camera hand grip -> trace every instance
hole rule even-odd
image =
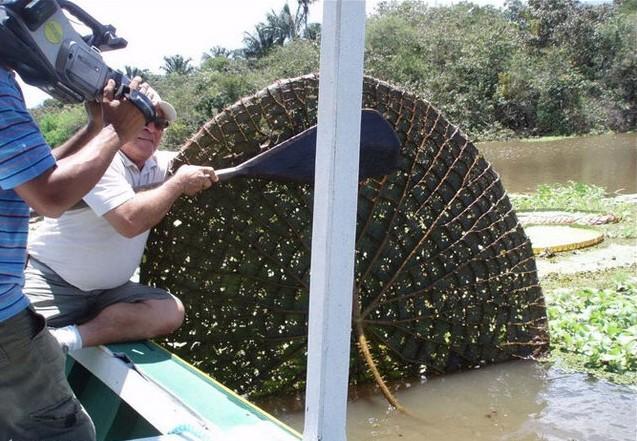
[[[115,96],[117,98],[124,97],[137,107],[142,113],[147,123],[156,120],[156,113],[154,105],[150,99],[145,95],[135,90],[131,90],[129,86],[130,82],[130,79],[119,71],[111,71],[108,78],[114,80],[116,85]]]
[[[156,116],[156,111],[154,105],[150,99],[145,95],[141,93],[136,90],[131,90],[125,85],[123,92],[123,96],[138,108],[142,112],[147,123],[155,120]]]

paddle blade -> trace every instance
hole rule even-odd
[[[400,142],[397,135],[392,127],[386,119],[378,112],[374,110],[365,109],[362,114],[361,121],[359,172],[359,181],[372,177],[379,177],[388,175],[398,170],[398,165],[400,153]]]
[[[315,170],[316,148],[316,125],[262,153],[232,169],[216,171],[222,181],[235,176],[242,176],[288,182],[313,183]],[[374,110],[366,109],[362,111],[361,122],[359,180],[387,175],[397,170],[400,150],[400,143],[396,134],[391,126],[380,113]]]

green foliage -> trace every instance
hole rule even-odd
[[[69,105],[60,107],[56,106],[45,107],[41,108],[38,112],[34,112],[34,117],[38,123],[46,141],[52,148],[60,145],[70,138],[86,121],[86,113],[82,105]]]
[[[573,0],[509,0],[503,10],[463,3],[447,7],[430,7],[421,1],[408,0],[401,2],[382,2],[367,23],[365,69],[368,74],[397,85],[429,100],[474,140],[593,133],[611,130],[627,131],[637,129],[637,53],[633,44],[637,39],[637,18],[633,0],[592,6]],[[179,119],[166,134],[164,147],[176,148],[218,112],[241,97],[278,79],[298,76],[319,70],[320,25],[307,22],[307,6],[313,1],[303,0],[269,13],[246,37],[243,48],[233,50],[215,46],[202,56],[202,63],[197,68],[181,55],[166,56],[161,76],[127,65],[128,76],[140,73],[177,107]],[[47,107],[47,111],[60,112],[62,108]]]
[[[137,76],[141,77],[143,80],[147,80],[151,74],[151,73],[148,69],[144,69],[132,66],[126,65],[124,70],[126,75],[127,76],[131,79]]]
[[[627,13],[631,13],[637,12],[637,0],[617,0],[618,5],[619,3],[620,9],[621,11]]]
[[[634,45],[637,40],[637,13],[621,14],[608,20],[599,27],[599,31],[603,38],[605,43],[600,52],[609,56],[605,56],[598,73],[599,81],[603,84],[604,98],[607,103],[608,125],[611,129],[619,131],[627,131],[635,128],[637,124],[637,52]]]
[[[268,27],[264,23],[258,23],[252,33],[246,31],[244,34],[243,42],[245,46],[243,50],[243,55],[247,58],[259,58],[267,55],[270,49],[274,46],[275,42],[274,36],[269,31]]]
[[[637,278],[632,277],[608,289],[585,288],[576,290],[567,288],[558,289],[546,294],[550,326],[551,342],[554,350],[573,353],[585,357],[585,367],[618,373],[633,372],[637,371]]]
[[[173,104],[178,114],[178,120],[172,124],[166,132],[162,144],[163,149],[174,150],[181,146],[186,139],[200,129],[202,125],[225,107],[235,102],[242,97],[265,85],[265,81],[250,68],[245,60],[220,57],[208,58],[197,71],[187,75],[168,75],[155,78],[151,81],[162,97]]]
[[[164,56],[164,63],[160,68],[168,75],[172,74],[183,75],[191,74],[194,70],[194,68],[191,64],[192,58],[185,59],[182,55],[173,55],[171,56]]]
[[[398,4],[388,5],[382,14],[370,19],[367,40],[367,71],[373,76],[400,84],[425,96],[447,113],[450,119],[472,133],[485,133],[500,129],[501,125],[495,117],[494,97],[498,83],[498,75],[505,67],[508,59],[516,50],[515,28],[495,9],[488,7],[482,8],[466,3],[447,8],[429,8],[423,3],[411,1]]]
[[[383,4],[369,22],[367,40],[366,69],[372,75],[399,84],[428,98],[475,138],[493,138],[506,136],[553,135],[596,132],[610,129],[625,131],[635,127],[637,111],[637,56],[634,51],[635,31],[630,17],[607,5],[585,6],[574,0],[533,0],[527,5],[519,1],[510,1],[504,11],[464,3],[444,8],[431,8],[417,1]]]
[[[297,40],[271,50],[269,54],[254,63],[241,58],[233,58],[226,55],[208,56],[196,71],[188,75],[171,75],[159,76],[149,79],[163,97],[174,105],[178,114],[178,120],[169,127],[164,136],[162,148],[174,150],[180,147],[182,143],[205,123],[224,108],[234,103],[241,98],[279,79],[299,76],[309,72],[317,71],[319,66],[319,47],[317,43],[309,40]]]
[[[168,75],[159,77],[153,80],[152,84],[165,100],[169,102],[174,106],[177,113],[177,121],[173,122],[165,132],[162,142],[162,148],[171,150],[175,150],[192,134],[197,131],[206,120],[206,116],[201,114],[197,111],[196,104],[206,97],[199,95],[197,88],[197,79],[203,74],[198,72],[187,76],[181,75]]]
[[[316,40],[320,33],[320,25],[317,23],[308,23],[309,5],[316,0],[299,0],[296,11],[292,12],[288,3],[285,4],[279,13],[273,10],[267,13],[265,22],[258,23],[253,32],[245,32],[243,41],[245,46],[242,52],[245,57],[255,59],[262,58],[270,53],[274,48],[282,46],[290,42],[296,41],[302,38],[312,40]]]
[[[283,78],[291,78],[313,72],[318,72],[319,68],[319,61],[320,49],[317,42],[306,40],[298,40],[274,50],[266,57],[260,60],[257,66],[263,77],[273,81]]]
[[[570,181],[567,185],[554,184],[550,185],[539,185],[535,193],[529,194],[510,195],[512,204],[516,210],[553,210],[576,211],[594,211],[615,216],[620,222],[601,225],[597,227],[602,230],[606,238],[623,239],[637,238],[637,206],[633,203],[618,202],[615,198],[608,196],[604,188],[597,186],[574,182]]]
[[[204,118],[209,119],[225,107],[233,103],[253,89],[249,76],[231,75],[215,72],[209,72],[197,79],[196,90],[200,93],[202,97],[195,108]]]
[[[231,58],[233,55],[233,51],[218,45],[213,47],[207,52],[202,55],[202,62],[212,58]]]
[[[527,81],[525,86],[539,98],[533,105],[537,116],[536,125],[529,125],[538,135],[549,134],[581,133],[606,129],[625,131],[635,127],[637,108],[635,87],[637,61],[634,49],[634,42],[637,37],[633,23],[635,18],[623,13],[621,7],[604,4],[593,6],[584,5],[574,0],[531,0],[527,6],[518,3],[511,5],[508,14],[520,29],[519,37],[525,44],[523,52],[531,57],[528,68],[535,74],[536,81]],[[524,61],[519,59],[510,66],[514,77],[520,62],[524,65]],[[517,95],[510,95],[514,103],[518,101]]]
[[[605,228],[605,236],[609,238],[628,239],[637,238],[637,206],[634,204],[618,204],[615,208],[615,212],[622,220],[619,225],[610,225]]]
[[[553,184],[543,184],[538,186],[536,192],[529,195],[518,195],[511,199],[516,210],[538,210],[557,209],[569,211],[608,211],[612,204],[605,198],[606,193],[603,187],[570,181],[567,185]]]

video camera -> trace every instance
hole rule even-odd
[[[129,88],[130,79],[122,73],[108,67],[101,56],[101,52],[127,47],[127,40],[116,36],[116,29],[110,25],[103,25],[75,4],[66,0],[0,0],[0,63],[14,69],[26,83],[38,87],[55,98],[67,103],[78,103],[87,100],[100,100],[104,86],[110,78],[116,82],[116,97],[125,97],[140,109],[148,122],[156,119],[155,108],[149,98],[142,94]],[[72,26],[64,10],[76,18],[91,30],[91,34],[82,37]]]

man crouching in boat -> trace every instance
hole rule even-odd
[[[208,188],[218,180],[212,168],[184,165],[171,177],[167,178],[168,169],[175,152],[156,151],[165,129],[177,116],[172,105],[162,100],[153,89],[143,91],[159,108],[160,118],[146,125],[135,140],[123,145],[99,183],[83,198],[84,204],[68,211],[58,219],[46,218],[29,240],[28,250],[30,257],[26,270],[24,291],[37,311],[46,317],[54,335],[64,350],[74,350],[87,346],[150,338],[171,333],[183,323],[185,309],[179,299],[162,289],[145,286],[129,280],[139,265],[150,229],[162,220],[176,199],[183,194],[193,195]]]

